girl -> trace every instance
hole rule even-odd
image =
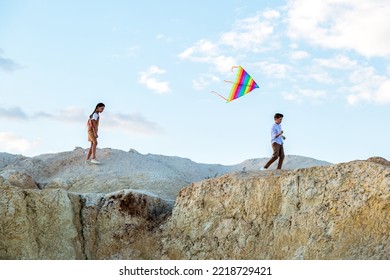
[[[99,164],[100,162],[96,160],[96,151],[98,143],[97,141],[98,135],[99,118],[99,114],[103,112],[106,106],[102,103],[98,103],[95,108],[93,112],[89,117],[89,119],[87,123],[88,133],[88,139],[91,143],[91,145],[88,151],[86,159],[86,162],[90,162],[94,164]]]

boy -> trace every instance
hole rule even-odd
[[[282,167],[283,161],[285,156],[283,146],[283,141],[286,137],[282,136],[283,132],[281,125],[281,123],[283,119],[283,114],[277,113],[274,116],[274,118],[275,122],[271,128],[271,142],[273,151],[273,155],[263,168],[264,169],[268,169],[269,166],[275,161],[279,158],[277,169],[281,169]]]

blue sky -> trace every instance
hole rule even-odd
[[[159,1],[155,0],[137,1],[42,1],[0,0],[0,151],[28,156],[73,150],[77,146],[88,147],[85,125],[88,116],[100,101],[107,105],[101,119],[99,148],[108,147],[127,151],[132,148],[140,152],[185,157],[198,162],[211,163],[234,164],[250,158],[267,157],[271,156],[270,133],[274,113],[280,112],[286,115],[282,124],[286,135],[285,153],[311,157],[336,163],[377,156],[390,158],[390,133],[387,123],[390,101],[390,6],[389,0],[372,0],[218,1]],[[227,97],[231,86],[222,80],[234,80],[235,73],[230,70],[233,65],[242,65],[261,87],[241,98],[229,103],[209,92],[215,91]]]

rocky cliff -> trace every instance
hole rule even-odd
[[[318,167],[278,173],[270,173],[230,174],[217,179],[196,183],[181,191],[169,222],[165,225],[163,237],[164,253],[168,258],[181,259],[390,259],[390,237],[388,233],[390,229],[390,173],[389,162],[377,158],[366,161],[359,161],[327,167]]]
[[[2,185],[0,189],[0,213],[1,217],[0,226],[0,259],[150,259],[156,257],[156,249],[159,245],[159,239],[156,238],[158,226],[171,214],[172,205],[159,198],[127,190],[120,191],[108,194],[95,194],[89,195],[70,193],[61,189],[52,190],[23,189],[15,187]]]
[[[238,164],[229,166],[218,164],[205,164],[193,162],[189,159],[172,156],[149,154],[144,155],[132,149],[128,152],[112,149],[98,149],[98,158],[102,161],[102,165],[85,164],[85,150],[77,147],[74,151],[42,155],[30,158],[19,155],[0,153],[0,177],[10,181],[11,185],[18,186],[24,188],[55,189],[59,188],[78,193],[108,193],[125,189],[147,191],[165,199],[174,200],[181,189],[194,182],[223,175],[227,173],[244,170],[259,170],[269,158],[260,158],[248,160]],[[284,169],[291,169],[316,166],[324,166],[331,165],[330,163],[300,156],[287,155],[284,164]]]
[[[365,161],[357,161],[329,166],[315,167],[283,171],[243,171],[229,173],[221,176],[192,183],[180,191],[175,202],[161,198],[146,191],[125,189],[107,193],[82,193],[63,188],[43,188],[26,173],[4,173],[0,178],[0,259],[390,259],[390,162],[380,158],[372,158]]]

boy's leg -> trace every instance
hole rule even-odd
[[[273,144],[272,142],[273,155],[270,159],[266,164],[264,167],[266,169],[275,161],[277,160],[279,156],[280,148],[281,145],[278,144],[274,142]]]
[[[279,151],[279,158],[278,165],[277,169],[281,169],[282,167],[283,161],[285,156],[284,151],[283,145],[278,145],[280,146]]]

